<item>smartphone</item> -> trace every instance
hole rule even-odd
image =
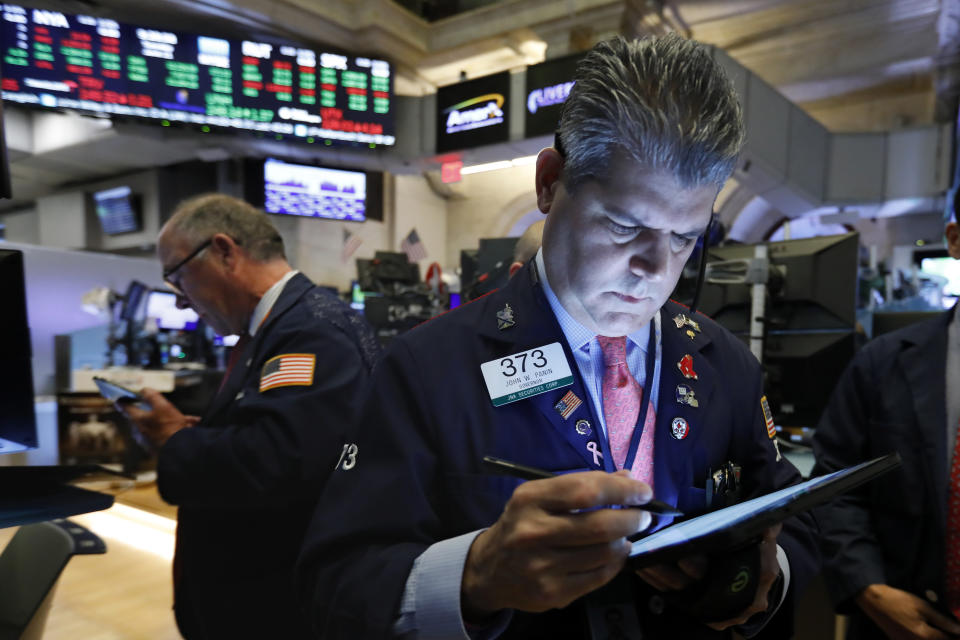
[[[100,377],[94,375],[93,379],[102,395],[113,402],[129,402],[134,404],[138,408],[144,411],[152,411],[153,407],[143,399],[141,395],[127,388]]]

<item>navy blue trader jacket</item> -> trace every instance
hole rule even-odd
[[[300,638],[308,635],[295,600],[292,579],[294,562],[317,498],[340,454],[346,426],[353,420],[379,350],[374,336],[363,320],[335,296],[313,285],[308,278],[298,273],[288,282],[262,325],[249,343],[199,425],[176,432],[160,450],[157,467],[159,492],[168,503],[179,505],[175,597],[178,620],[190,620],[188,637],[231,638]],[[283,354],[317,354],[312,384],[276,387],[260,392],[260,382],[266,361]]]
[[[850,614],[848,639],[884,637],[882,633],[852,600],[868,584],[885,584],[912,593],[936,606],[944,599],[948,481],[946,432],[948,428],[946,414],[946,362],[948,327],[955,310],[887,334],[868,342],[845,370],[817,427],[813,442],[816,464],[812,474],[819,475],[893,452],[901,454],[902,466],[854,491],[840,496],[816,511],[822,530],[824,578],[831,598],[840,613]]]
[[[356,458],[334,471],[306,540],[297,579],[320,636],[327,639],[389,638],[412,563],[430,544],[494,524],[520,480],[485,473],[480,462],[486,454],[557,472],[601,469],[590,449],[599,449],[600,425],[575,362],[530,262],[501,289],[398,337],[379,367],[357,431],[347,439],[357,445]],[[742,466],[746,498],[799,481],[799,473],[786,460],[778,462],[761,413],[761,378],[758,363],[744,346],[713,322],[698,315],[701,331],[692,339],[671,320],[686,309],[671,302],[663,308],[663,359],[656,425],[654,482],[656,497],[690,514],[705,511],[705,476],[730,460]],[[574,377],[572,385],[498,407],[492,405],[480,370],[483,362],[560,341]],[[637,598],[637,610],[647,638],[713,638],[726,636],[658,604],[652,591],[631,574],[645,594]],[[584,636],[582,603],[576,602],[562,610],[538,614],[515,613],[503,638],[579,638]],[[793,588],[807,581],[815,569],[815,547],[808,517],[789,522],[779,540],[790,558]],[[569,390],[585,402],[565,419],[554,406]],[[679,403],[676,396],[679,384],[693,388],[699,407]],[[499,330],[497,315],[509,303],[516,324]],[[677,365],[689,353],[698,379],[685,379]],[[681,440],[672,435],[671,425],[677,416],[686,419],[689,428]],[[789,627],[792,608],[789,599],[776,617]],[[591,429],[575,428],[581,419],[590,422]]]

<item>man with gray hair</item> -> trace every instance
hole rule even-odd
[[[341,454],[345,426],[351,422],[379,349],[366,323],[335,296],[314,285],[286,262],[282,239],[265,214],[239,199],[212,193],[183,202],[161,230],[157,245],[165,282],[178,294],[178,307],[191,307],[220,335],[240,335],[219,390],[203,417],[184,415],[157,391],[145,388],[141,394],[153,409],[146,413],[129,404],[121,407],[158,450],[157,481],[161,497],[179,507],[174,570],[174,608],[179,629],[185,638],[310,638],[293,593],[293,565],[317,496]]]
[[[810,517],[790,518],[744,548],[642,567],[628,560],[633,536],[670,525],[670,507],[690,516],[794,484],[801,476],[776,450],[759,365],[743,344],[712,321],[668,300],[698,239],[706,231],[717,192],[733,170],[744,138],[741,112],[731,83],[705,47],[675,35],[634,41],[616,39],[598,44],[581,62],[562,115],[555,146],[539,152],[535,176],[538,207],[546,216],[542,248],[503,288],[398,337],[374,376],[369,403],[348,440],[357,447],[357,464],[335,470],[320,503],[300,560],[299,581],[320,636],[326,638],[684,638],[727,638],[735,626],[742,635],[791,636],[793,598],[817,567]],[[520,476],[544,478],[527,481],[489,474],[487,455],[521,464]],[[733,582],[723,564],[739,571]]]

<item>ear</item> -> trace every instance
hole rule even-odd
[[[960,259],[960,225],[956,222],[949,222],[945,228],[945,234],[947,241],[947,248],[950,256],[956,259]]]
[[[538,208],[543,213],[549,213],[553,203],[557,189],[560,185],[560,178],[564,163],[563,159],[555,149],[549,147],[542,150],[537,159],[535,176]]]
[[[212,246],[216,252],[220,261],[230,270],[234,269],[237,265],[240,257],[240,247],[233,238],[226,234],[222,233],[216,233],[212,239]]]
[[[524,265],[524,263],[517,261],[511,263],[508,270],[508,278],[512,278],[516,272],[520,270]]]

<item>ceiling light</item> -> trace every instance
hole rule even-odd
[[[500,169],[509,168],[513,166],[510,161],[497,161],[495,162],[485,163],[468,167],[464,167],[460,170],[461,175],[467,175]]]
[[[536,162],[538,155],[531,155],[515,158],[511,162],[511,166],[522,166],[532,164]]]

